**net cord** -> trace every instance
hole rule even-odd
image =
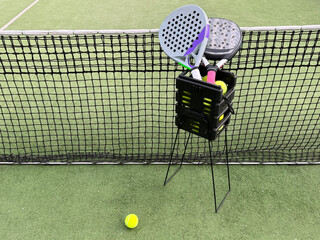
[[[120,30],[114,29],[116,30],[6,30],[0,31],[0,35],[9,35],[13,36],[22,35],[39,36],[50,35],[48,36],[55,35],[61,36],[72,35],[85,35],[100,34],[104,35],[125,34],[139,34],[154,33],[158,33],[159,29],[136,29]],[[320,30],[320,25],[304,25],[302,26],[279,26],[245,27],[240,27],[241,31],[245,32],[260,31],[279,31],[302,30]]]

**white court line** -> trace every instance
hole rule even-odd
[[[32,3],[26,8],[22,11],[16,16],[12,19],[5,25],[0,29],[0,31],[3,31],[4,30],[15,21],[27,11],[36,4],[39,0],[36,0]]]

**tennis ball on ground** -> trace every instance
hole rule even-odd
[[[126,216],[125,221],[125,225],[129,228],[131,229],[137,227],[139,221],[137,215],[134,214],[130,214]]]
[[[217,85],[221,86],[221,87],[223,91],[223,96],[227,91],[227,86],[223,81],[219,80],[218,80],[214,83]]]
[[[205,76],[203,76],[202,79],[203,81],[207,82],[207,75]]]

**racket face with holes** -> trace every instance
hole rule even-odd
[[[205,55],[207,59],[214,60],[218,60],[225,59],[230,60],[239,50],[242,43],[242,34],[240,29],[238,25],[232,21],[220,18],[210,18],[209,21],[210,29],[210,33],[207,47],[205,51]]]
[[[199,66],[206,47],[209,36],[209,26],[207,17],[204,11],[199,7],[195,5],[187,5],[173,11],[162,23],[159,30],[159,39],[161,47],[166,54],[181,65],[190,70],[194,67],[198,67]]]

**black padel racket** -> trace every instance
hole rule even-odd
[[[214,66],[215,72],[220,68],[227,62],[237,53],[241,46],[242,42],[242,34],[240,29],[238,25],[230,20],[219,18],[209,18],[210,31],[209,40],[204,54],[206,58],[205,58],[201,59],[206,67],[209,63],[206,59],[213,60],[221,60]],[[215,81],[215,73],[213,78],[207,78],[207,82],[214,83]]]

